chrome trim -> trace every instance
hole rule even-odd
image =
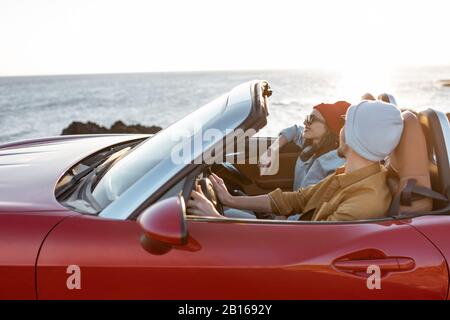
[[[450,123],[445,113],[441,111],[438,111],[433,109],[437,115],[440,123],[444,138],[448,161],[449,161],[448,165],[450,166]]]
[[[99,216],[105,218],[125,220],[138,209],[140,205],[150,197],[163,186],[186,166],[186,164],[176,164],[172,162],[170,156],[148,172],[128,189],[117,199],[100,212]],[[259,81],[251,81],[242,84],[232,89],[229,93],[227,104],[221,118],[213,124],[214,128],[220,130],[223,136],[214,137],[215,139],[211,141],[202,141],[201,148],[195,148],[190,156],[191,162],[198,158],[207,150],[213,148],[215,144],[221,140],[228,134],[230,130],[236,129],[249,115],[252,108],[252,87]],[[194,143],[195,135],[191,139],[191,143]]]

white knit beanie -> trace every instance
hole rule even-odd
[[[380,161],[387,157],[395,148],[399,144],[403,129],[403,121],[400,110],[392,104],[386,103],[379,101],[363,101],[355,105],[350,106],[347,112],[346,120],[344,128],[346,144],[362,157],[371,161]]]

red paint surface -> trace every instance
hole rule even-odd
[[[156,203],[142,213],[138,220],[141,229],[145,236],[163,242],[175,245],[181,245],[185,236],[185,222],[183,210],[184,204],[182,204],[183,199],[180,197],[167,198]]]
[[[119,299],[341,299],[443,299],[447,298],[448,272],[445,260],[437,249],[421,234],[411,226],[401,223],[381,223],[330,225],[314,225],[199,222],[192,221],[188,222],[189,244],[171,250],[163,255],[152,255],[142,248],[139,241],[141,230],[136,222],[107,220],[95,217],[78,216],[67,219],[57,226],[45,242],[38,263],[38,287],[39,299],[94,299],[98,298]],[[369,290],[366,284],[368,275],[360,272],[351,273],[333,266],[333,262],[340,259],[384,259],[401,257],[415,262],[413,269],[384,272],[381,282],[381,290]],[[66,286],[66,267],[72,263],[81,267],[81,290],[68,290]]]
[[[28,211],[66,210],[66,208],[59,203],[54,195],[56,185],[61,176],[71,167],[87,156],[111,145],[142,137],[142,135],[82,135],[80,136],[65,136],[43,139],[37,139],[8,144],[0,146],[0,212],[15,211],[21,212]]]
[[[37,259],[40,246],[49,231],[53,227],[66,216],[74,213],[62,212],[44,213],[40,212],[14,213],[10,213],[2,212],[0,218],[0,299],[36,299],[35,274],[35,264]]]

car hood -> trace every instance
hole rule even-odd
[[[29,140],[0,145],[0,211],[54,211],[69,210],[57,202],[54,192],[56,184],[65,171],[87,156],[111,145],[136,139],[149,137],[149,135],[131,134],[113,134],[109,135],[85,135],[63,136]]]

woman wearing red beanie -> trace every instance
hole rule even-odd
[[[278,141],[271,145],[280,148],[288,142],[295,142],[302,150],[296,162],[293,189],[294,191],[317,183],[332,173],[339,167],[344,165],[344,159],[340,158],[337,153],[337,149],[339,145],[339,133],[344,123],[343,117],[346,113],[350,103],[343,101],[339,101],[332,104],[321,104],[314,106],[313,111],[306,118],[302,126],[295,125],[282,130],[279,135]],[[270,166],[270,156],[275,151],[270,148],[261,158],[260,163],[260,167],[265,167]]]

